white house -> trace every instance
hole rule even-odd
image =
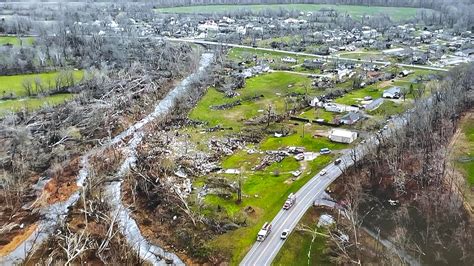
[[[353,141],[357,139],[357,132],[353,132],[348,130],[342,129],[333,129],[330,131],[329,138],[330,140],[335,142],[346,143],[348,144],[353,142]]]
[[[323,105],[326,111],[339,113],[348,112],[356,112],[360,109],[359,108],[352,106],[345,105],[341,104],[333,103],[327,103]]]
[[[320,101],[319,100],[317,97],[314,97],[310,102],[309,106],[310,105],[312,107],[316,107]]]
[[[218,24],[213,21],[214,20],[210,20],[208,21],[207,21],[203,24],[198,25],[197,29],[202,32],[214,31],[218,31]]]
[[[290,57],[284,57],[280,60],[283,62],[288,63],[295,63],[298,61],[294,58]]]

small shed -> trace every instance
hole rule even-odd
[[[291,57],[284,57],[280,60],[283,62],[288,63],[296,63],[297,61],[295,58]]]
[[[376,110],[379,107],[383,104],[384,100],[383,98],[379,98],[372,101],[364,106],[365,110],[370,111]]]

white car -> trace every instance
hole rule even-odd
[[[323,176],[327,174],[327,171],[323,169],[323,170],[320,171],[320,176]]]
[[[284,229],[281,234],[281,239],[283,240],[287,239],[288,236],[290,231],[289,229]]]
[[[332,151],[328,148],[322,148],[321,150],[320,148],[320,153],[321,155],[330,154],[331,152]]]

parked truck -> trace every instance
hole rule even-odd
[[[291,193],[288,197],[283,207],[284,210],[288,210],[289,209],[295,204],[296,200],[296,195],[293,193]]]
[[[258,233],[257,237],[257,241],[261,241],[260,242],[264,241],[269,234],[270,234],[272,226],[271,223],[267,222],[265,222],[265,223],[261,229]]]

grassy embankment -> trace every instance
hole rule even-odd
[[[452,164],[456,169],[455,173],[460,175],[457,177],[465,179],[465,186],[459,186],[465,198],[465,202],[473,208],[474,208],[474,114],[471,109],[461,120],[459,126],[459,134],[455,135],[453,148],[451,150],[451,158]]]
[[[458,142],[454,145],[458,148],[456,148],[457,154],[458,159],[456,163],[457,168],[460,169],[466,178],[468,184],[471,188],[474,187],[474,115],[471,113],[464,117],[461,121],[460,127],[461,129],[461,135]]]
[[[210,245],[228,254],[231,258],[231,264],[237,264],[254,242],[256,233],[264,222],[272,219],[280,209],[288,194],[296,191],[332,160],[334,156],[321,156],[312,161],[300,163],[292,157],[288,157],[281,162],[275,163],[260,171],[250,171],[264,155],[259,153],[249,154],[243,150],[235,153],[222,161],[222,166],[228,169],[232,168],[243,169],[243,200],[241,204],[236,203],[236,196],[234,192],[230,198],[225,198],[214,195],[208,195],[205,199],[206,207],[200,211],[206,215],[213,215],[217,212],[223,212],[230,217],[245,216],[249,225],[217,237]],[[239,90],[240,96],[233,99],[226,98],[223,94],[212,88],[207,93],[190,114],[190,118],[208,122],[210,126],[220,125],[226,127],[232,127],[232,131],[237,132],[246,128],[244,121],[263,114],[262,110],[267,110],[270,105],[278,114],[285,111],[285,95],[293,92],[305,93],[305,86],[310,80],[303,76],[287,73],[271,73],[248,79],[245,88]],[[333,143],[324,138],[313,138],[314,133],[318,130],[328,130],[326,128],[315,125],[306,125],[287,121],[280,124],[270,125],[276,128],[283,127],[290,127],[293,133],[288,136],[280,138],[269,136],[254,147],[258,150],[274,150],[289,146],[303,146],[309,151],[317,151],[325,146],[335,150],[345,148],[347,145]],[[227,103],[243,97],[253,96],[261,95],[265,96],[256,101],[245,102],[228,110],[210,110],[209,106]],[[197,142],[206,142],[201,138],[211,138],[188,129],[191,139]],[[290,172],[297,170],[304,172],[297,178],[293,178]],[[232,181],[237,181],[238,175],[221,175]],[[195,183],[196,186],[202,185],[211,175]],[[243,210],[250,205],[254,212],[248,214]],[[218,132],[206,135],[218,135],[224,133]]]
[[[326,265],[331,264],[325,251],[327,238],[321,235],[316,236],[313,244],[311,244],[312,238],[311,233],[303,231],[296,230],[291,233],[278,254],[273,261],[273,265],[283,266],[290,265],[309,265],[321,265]],[[297,227],[308,227],[312,229],[316,226],[320,213],[316,208],[312,207],[307,211],[298,224]],[[326,234],[326,229],[321,228],[317,230],[319,233]],[[308,261],[308,253],[311,247],[311,255]]]
[[[322,9],[334,9],[340,13],[347,14],[356,19],[360,19],[364,15],[388,14],[393,20],[402,20],[411,18],[415,16],[417,12],[423,10],[419,8],[395,7],[366,6],[346,5],[307,4],[272,4],[270,5],[211,5],[189,6],[165,8],[161,8],[157,9],[158,12],[167,13],[198,13],[202,14],[223,13],[241,10],[250,10],[258,12],[263,10],[274,9],[278,10],[281,9],[303,11],[308,12],[313,11],[318,11]]]

